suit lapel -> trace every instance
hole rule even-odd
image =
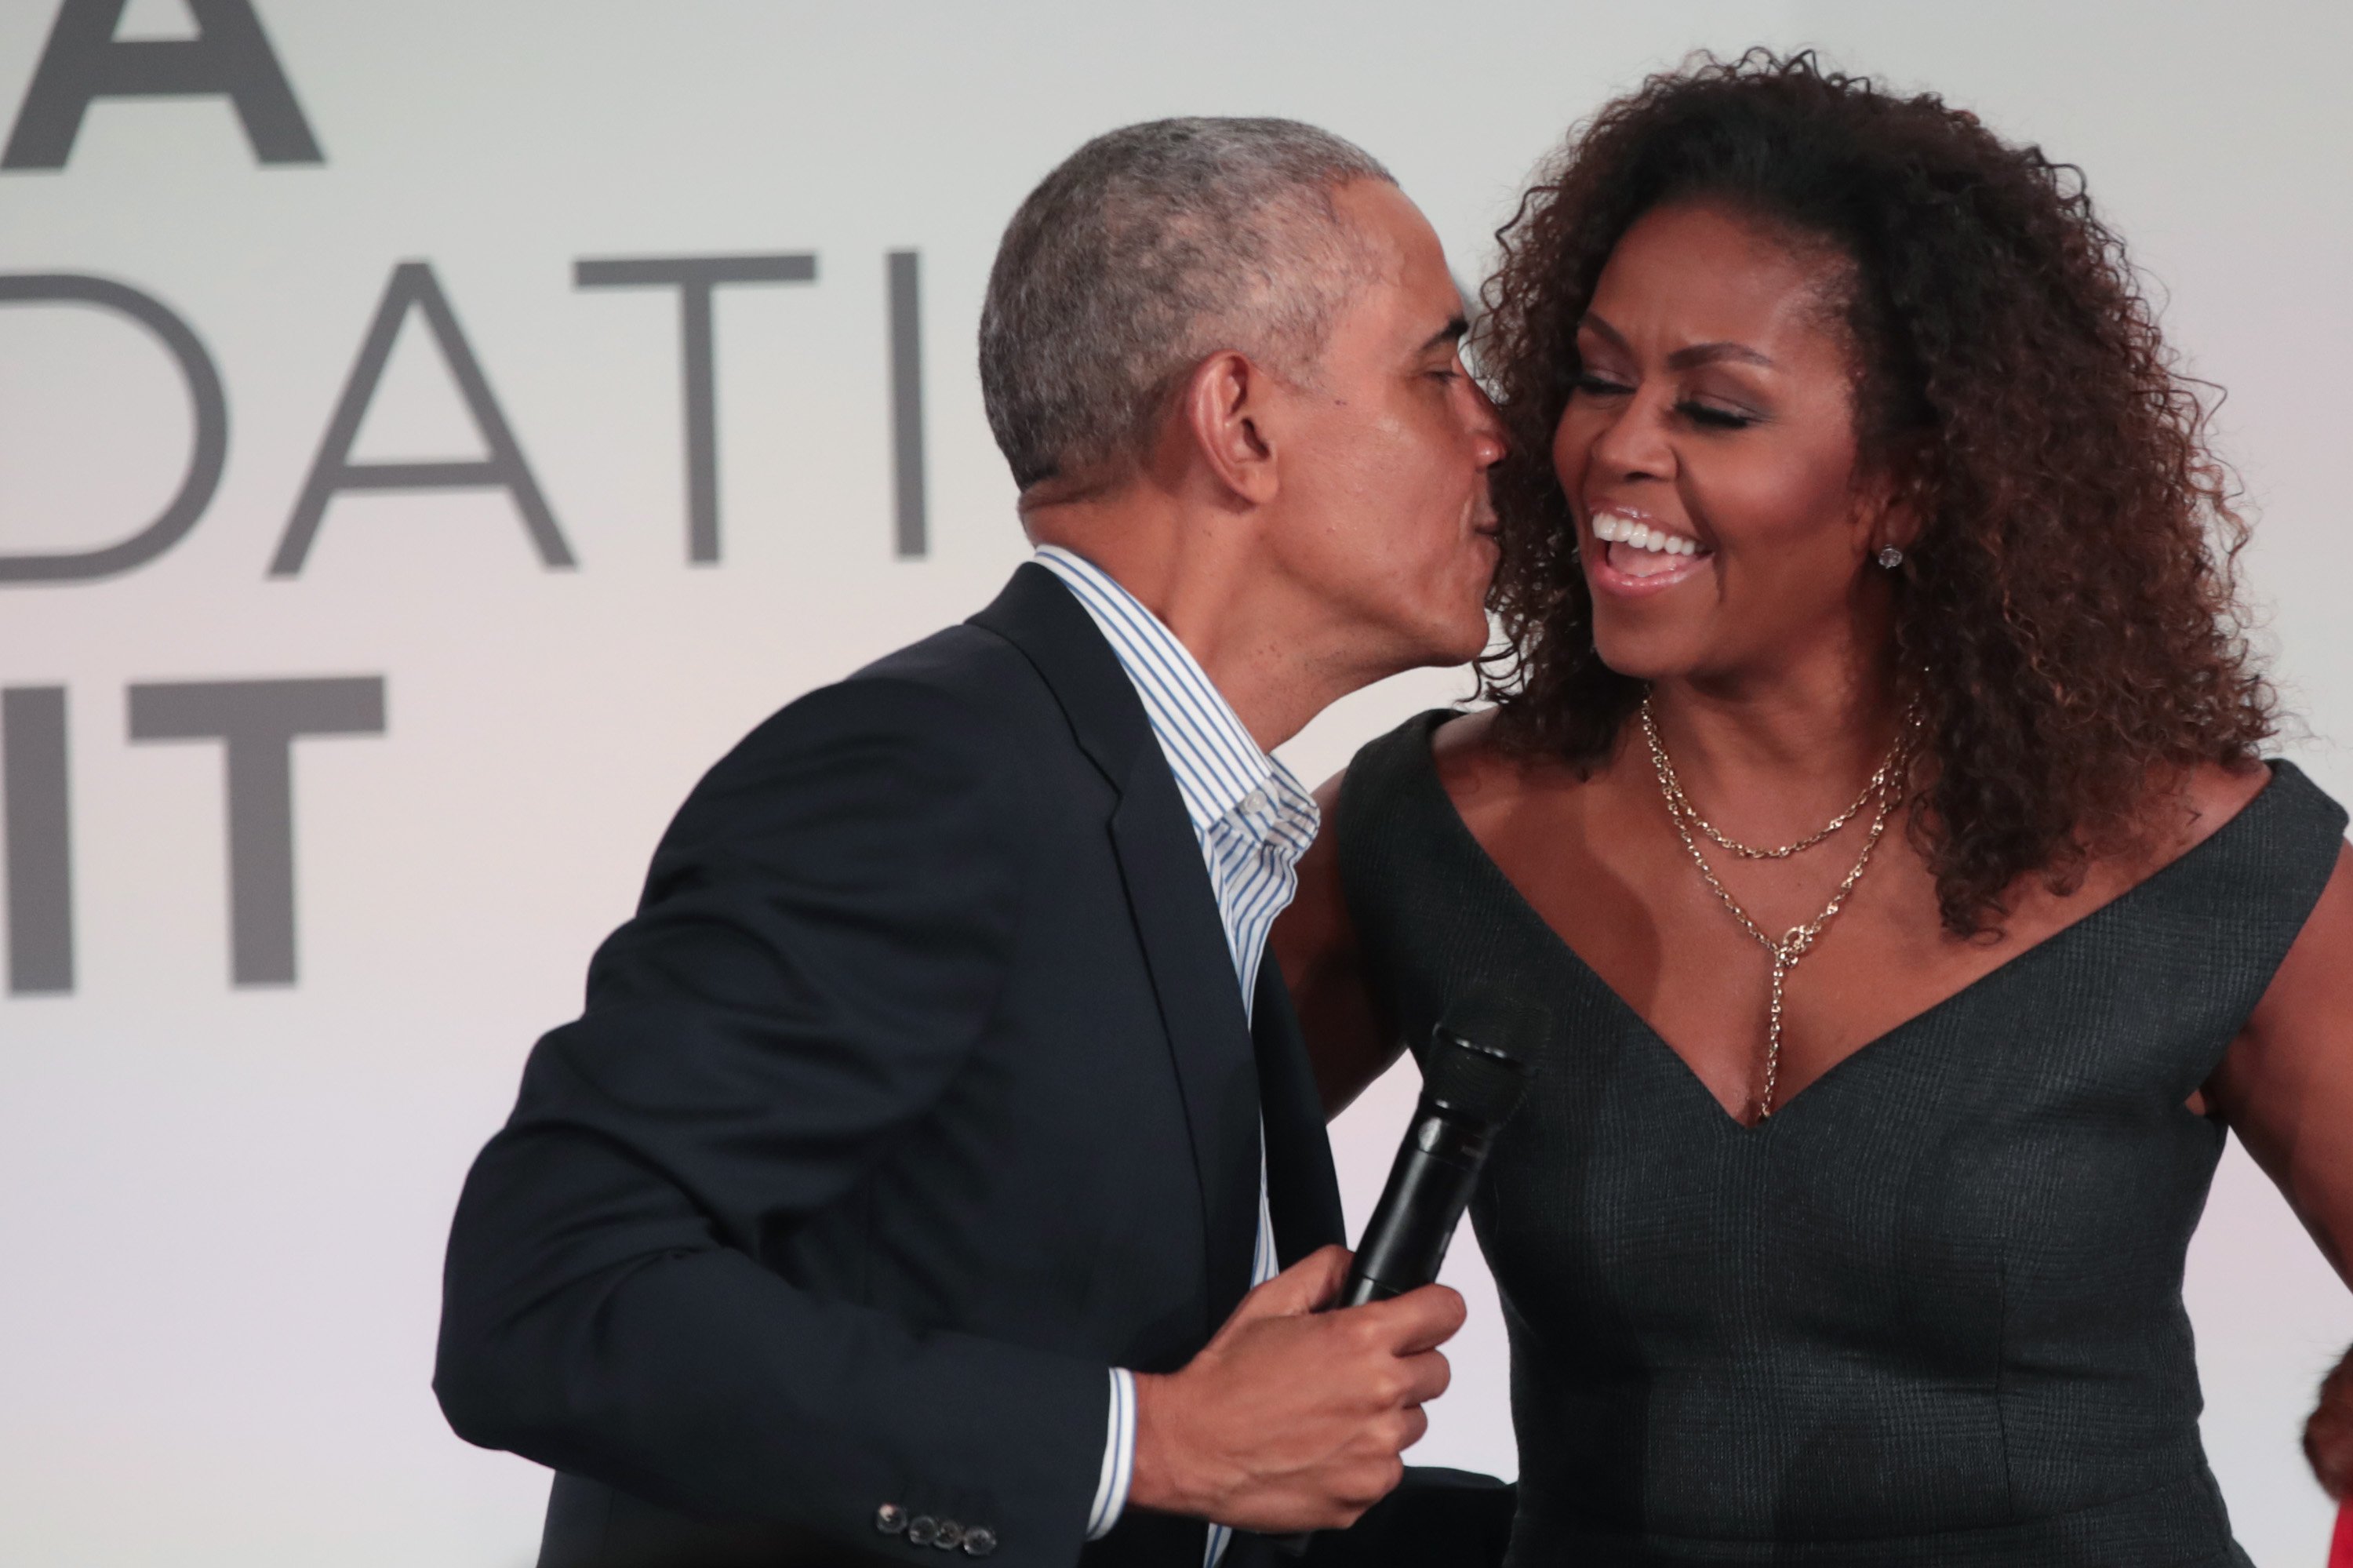
[[[1247,1289],[1257,1222],[1258,1110],[1254,1056],[1231,959],[1198,842],[1165,763],[1157,756],[1140,760],[1112,822],[1112,838],[1154,983],[1187,1117],[1208,1223],[1209,1330],[1214,1330]]]
[[[1285,1268],[1323,1245],[1345,1241],[1345,1227],[1322,1106],[1290,995],[1272,952],[1261,963],[1252,1012],[1268,1171],[1269,1202],[1279,1262]]]
[[[1018,568],[1003,594],[972,621],[1004,637],[1024,653],[1056,696],[1081,747],[1121,796],[1111,822],[1111,839],[1161,1014],[1185,1110],[1201,1199],[1208,1267],[1205,1338],[1247,1290],[1256,1226],[1259,1118],[1256,1057],[1206,866],[1175,782],[1130,680],[1090,617],[1051,573],[1033,564]]]

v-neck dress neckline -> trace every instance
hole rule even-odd
[[[1440,709],[1421,715],[1425,785],[1440,815],[1451,824],[1456,845],[1509,895],[1505,902],[1553,947],[1576,976],[1605,995],[1643,1035],[1679,1067],[1695,1092],[1734,1133],[1754,1135],[1829,1085],[1850,1063],[1912,1033],[1926,1032],[1938,1013],[1967,1004],[1971,993],[2005,980],[2014,970],[2159,883],[2263,810],[2278,792],[2276,775],[2210,834],[2142,879],[2031,943],[2022,947],[1989,969],[1855,1046],[1776,1107],[1773,1117],[1748,1124],[1727,1111],[1685,1056],[1542,915],[1464,821],[1438,773],[1430,746],[1438,728],[1455,715]]]
[[[2346,814],[2289,763],[2230,821],[2167,866],[1850,1054],[1761,1125],[1735,1121],[1675,1051],[1536,912],[1470,832],[1435,772],[1425,715],[1358,752],[1331,817],[1340,878],[1374,999],[1412,1044],[1467,1001],[1499,992],[1539,1002],[1551,1016],[1525,1104],[1497,1139],[1471,1213],[1505,1309],[1521,1482],[1511,1568],[1575,1562],[1646,1568],[1737,1564],[2013,1568],[2235,1568],[2244,1563],[2199,1442],[2197,1364],[2181,1295],[2182,1264],[2225,1139],[2221,1126],[2185,1108],[2251,1013],[2334,870]]]

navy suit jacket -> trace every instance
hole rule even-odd
[[[1104,1446],[1109,1367],[1173,1371],[1199,1349],[1247,1289],[1255,1228],[1262,1110],[1277,1249],[1286,1264],[1343,1234],[1337,1191],[1312,1076],[1277,966],[1264,964],[1251,1033],[1197,840],[1137,695],[1090,618],[1050,573],[1029,565],[983,613],[785,707],[711,770],[681,808],[654,858],[639,910],[596,954],[582,1016],[543,1037],[528,1059],[515,1111],[472,1168],[451,1229],[435,1389],[459,1434],[555,1468],[542,1568],[940,1562],[944,1554],[881,1520],[947,1520],[999,1563],[1022,1568],[1198,1568],[1203,1526],[1133,1510],[1103,1542],[1082,1542]],[[1269,1549],[1244,1537],[1227,1562],[1242,1568]]]

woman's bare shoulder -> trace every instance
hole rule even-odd
[[[2252,762],[2239,766],[2203,764],[2190,774],[2185,792],[2190,818],[2189,831],[2192,843],[2210,835],[2250,804],[2272,780],[2272,769],[2260,762]]]
[[[2213,836],[2253,802],[2274,778],[2269,768],[2256,761],[2242,765],[2203,764],[2191,769],[2168,796],[2165,809],[2144,842],[2143,852],[2147,863],[2132,868],[2133,881],[2156,871]]]
[[[1440,725],[1431,734],[1432,760],[1442,787],[1458,803],[1506,788],[1519,771],[1518,760],[1508,753],[1497,735],[1498,709],[1485,708],[1462,715]]]
[[[1431,740],[1432,754],[1443,766],[1447,758],[1480,751],[1494,750],[1493,736],[1499,710],[1490,707],[1462,714],[1449,719],[1433,731]]]
[[[1470,713],[1443,724],[1432,733],[1432,759],[1441,784],[1453,802],[1466,814],[1501,810],[1534,795],[1556,793],[1583,782],[1582,775],[1560,760],[1531,755],[1507,743],[1499,729],[1499,710],[1490,708]]]
[[[1449,716],[1430,731],[1429,743],[1436,768],[1451,792],[1455,789],[1451,776],[1463,770],[1493,768],[1503,755],[1492,739],[1495,709],[1482,709]],[[1328,822],[1335,810],[1350,769],[1344,768],[1313,789],[1312,793]]]

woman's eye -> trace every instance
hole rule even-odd
[[[1630,387],[1607,376],[1591,372],[1587,372],[1578,376],[1572,384],[1572,394],[1591,397],[1622,396],[1630,391]]]
[[[1699,402],[1687,400],[1677,405],[1677,412],[1696,425],[1710,429],[1729,430],[1746,429],[1759,421],[1753,416]]]

